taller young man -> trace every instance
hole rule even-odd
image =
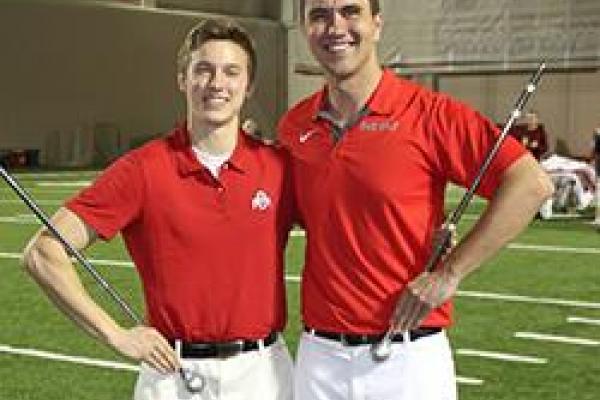
[[[135,400],[176,399],[222,399],[291,400],[292,372],[291,359],[279,335],[286,321],[283,269],[283,257],[290,221],[284,159],[273,149],[246,137],[240,130],[240,110],[251,89],[256,69],[256,57],[252,41],[241,27],[229,20],[205,20],[190,31],[180,50],[178,58],[178,82],[187,102],[187,122],[176,127],[166,138],[154,141],[120,158],[90,187],[68,202],[53,218],[58,230],[79,249],[86,248],[98,238],[108,240],[120,231],[143,282],[147,325],[128,329],[120,326],[87,295],[63,247],[44,230],[35,236],[25,253],[27,269],[57,306],[85,330],[120,353],[143,363],[135,392]],[[176,371],[181,362],[205,376],[206,387],[198,396],[187,393]],[[175,340],[183,341],[180,357],[173,351]]]
[[[326,86],[291,109],[279,124],[279,139],[291,156],[299,211],[308,235],[302,287],[302,312],[305,328],[297,355],[295,390],[296,400],[400,399],[405,400],[450,400],[456,397],[454,367],[444,330],[451,322],[451,298],[461,281],[514,237],[527,225],[553,187],[534,159],[513,139],[506,140],[478,192],[491,201],[475,226],[435,272],[428,274],[422,271],[431,251],[432,238],[444,219],[444,192],[449,181],[467,187],[472,181],[498,134],[492,123],[468,107],[444,95],[431,92],[382,69],[375,53],[383,22],[378,0],[300,0],[302,29],[313,54],[325,71]],[[395,312],[398,332],[409,332],[395,336],[391,359],[379,364],[372,361],[368,346],[382,336]]]

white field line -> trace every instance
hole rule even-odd
[[[462,297],[511,302],[522,303],[529,303],[542,305],[563,306],[577,308],[596,309],[600,309],[600,303],[596,303],[584,301],[569,300],[552,298],[538,298],[519,295],[501,294],[484,292],[468,291],[458,291],[456,296]],[[128,268],[132,268],[134,264],[130,261],[120,260],[88,259],[90,263],[101,266],[114,266]],[[0,259],[20,259],[21,253],[12,253],[0,252]],[[286,282],[296,284],[301,282],[301,277],[294,275],[285,275]]]
[[[131,268],[134,266],[133,262],[129,261],[112,260],[96,259],[90,259],[86,259],[92,264],[102,266],[113,266]],[[22,255],[21,253],[12,253],[0,252],[0,259],[15,259],[20,260]],[[72,258],[73,262],[76,261]]]
[[[76,188],[82,187],[86,187],[90,185],[92,181],[71,181],[67,182],[61,181],[43,181],[41,182],[36,182],[35,184],[40,187],[78,187]]]
[[[483,351],[468,349],[457,349],[455,353],[458,355],[485,358],[504,361],[513,362],[536,364],[547,364],[549,360],[542,358],[505,353],[494,352],[488,351]]]
[[[568,317],[567,318],[567,322],[570,323],[577,323],[591,325],[600,326],[600,320],[598,319],[593,319],[580,317],[570,316]]]
[[[469,385],[479,386],[484,384],[484,381],[480,379],[467,377],[457,376],[456,378],[456,382],[460,384]]]
[[[4,345],[0,345],[0,353],[28,356],[78,364],[97,367],[138,372],[140,367],[130,364],[91,358],[79,356],[73,356],[33,349],[20,348]],[[457,383],[468,385],[481,385],[485,382],[479,379],[459,376],[456,379]]]
[[[0,223],[6,223],[24,225],[35,225],[40,223],[35,220],[36,219],[23,218],[16,216],[18,217],[0,217]]]
[[[507,245],[507,249],[516,250],[523,250],[547,252],[573,253],[578,254],[600,254],[600,248],[571,247],[558,246],[542,245],[529,244],[519,243],[511,243]],[[305,237],[305,231],[301,230],[293,230],[290,234],[291,237]]]
[[[525,250],[545,252],[575,253],[576,254],[600,254],[600,248],[589,248],[567,247],[558,246],[538,245],[515,243],[510,243],[507,247],[513,250]]]
[[[37,205],[52,206],[58,206],[64,204],[64,201],[60,200],[36,200]],[[14,200],[10,199],[0,199],[0,204],[23,204],[23,201],[15,199]]]
[[[138,372],[139,371],[139,367],[135,365],[111,361],[90,358],[79,356],[72,356],[34,349],[20,348],[4,345],[0,345],[0,353],[4,353],[17,355],[21,355],[72,363],[91,366]]]
[[[552,298],[539,298],[527,296],[492,293],[487,292],[467,291],[458,291],[457,294],[459,297],[463,297],[494,300],[504,301],[508,302],[529,303],[541,305],[566,306],[569,307],[579,308],[600,309],[600,303],[596,303],[584,301],[568,300]]]
[[[515,243],[512,243],[507,246],[508,249],[515,250],[523,250],[545,252],[574,253],[575,254],[600,254],[600,248],[570,247],[539,245]],[[39,225],[39,223],[32,215],[31,218],[24,216],[10,217],[0,217],[0,223],[31,224]],[[290,237],[305,237],[305,232],[301,230],[294,230],[290,232]],[[47,201],[48,205],[62,205],[62,202]],[[22,203],[18,200],[14,200],[14,203]],[[38,201],[38,203],[43,205],[43,201]],[[13,202],[10,200],[4,200],[6,202]],[[0,200],[1,204],[3,200]]]
[[[75,178],[92,177],[96,176],[100,173],[97,171],[83,171],[81,172],[76,172],[42,173],[18,173],[12,174],[18,179],[27,179],[60,178],[66,178],[73,177]]]
[[[49,189],[41,187],[24,187],[29,192],[34,193],[34,192],[46,195],[54,194],[61,195],[68,195],[74,193],[75,190],[72,188],[57,188]],[[15,193],[13,189],[3,187],[5,188],[0,188],[0,192]]]
[[[588,339],[584,338],[570,337],[560,336],[548,334],[543,334],[531,332],[514,332],[514,337],[523,339],[527,339],[541,341],[561,343],[596,347],[600,346],[600,341],[596,340]]]

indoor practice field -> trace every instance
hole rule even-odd
[[[456,301],[456,325],[450,330],[459,380],[460,398],[464,400],[497,399],[557,400],[569,399],[596,400],[600,373],[600,235],[588,223],[590,217],[536,221],[497,257],[465,282]],[[0,399],[28,400],[33,399],[129,399],[134,382],[136,366],[85,335],[53,307],[20,266],[18,259],[27,239],[38,229],[39,223],[3,181],[0,188],[0,305]],[[18,179],[48,213],[54,212],[64,200],[89,183],[98,173],[93,171],[16,173]],[[120,239],[108,244],[96,245],[87,255],[100,271],[138,311],[142,309],[138,280]],[[294,351],[301,328],[298,315],[299,279],[303,255],[304,238],[301,231],[294,231],[288,246],[287,275],[289,322],[285,335],[290,348]],[[86,287],[117,318],[128,324],[121,312],[80,268]],[[472,203],[459,228],[459,234],[467,228],[486,203],[478,198]],[[447,195],[447,209],[455,206],[462,193],[452,188]]]

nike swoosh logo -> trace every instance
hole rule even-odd
[[[310,130],[300,135],[299,140],[300,143],[304,143],[308,141],[315,133],[315,131],[314,130]]]

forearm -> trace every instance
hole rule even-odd
[[[25,251],[24,262],[26,270],[43,290],[51,301],[66,315],[85,331],[102,342],[112,345],[116,337],[121,331],[119,325],[93,301],[84,288],[70,259],[60,244],[46,233],[37,236]]]
[[[552,184],[547,175],[533,158],[528,155],[518,160],[504,173],[502,182],[480,218],[471,230],[445,261],[447,269],[460,280],[474,271],[526,228],[544,200],[552,194]]]

